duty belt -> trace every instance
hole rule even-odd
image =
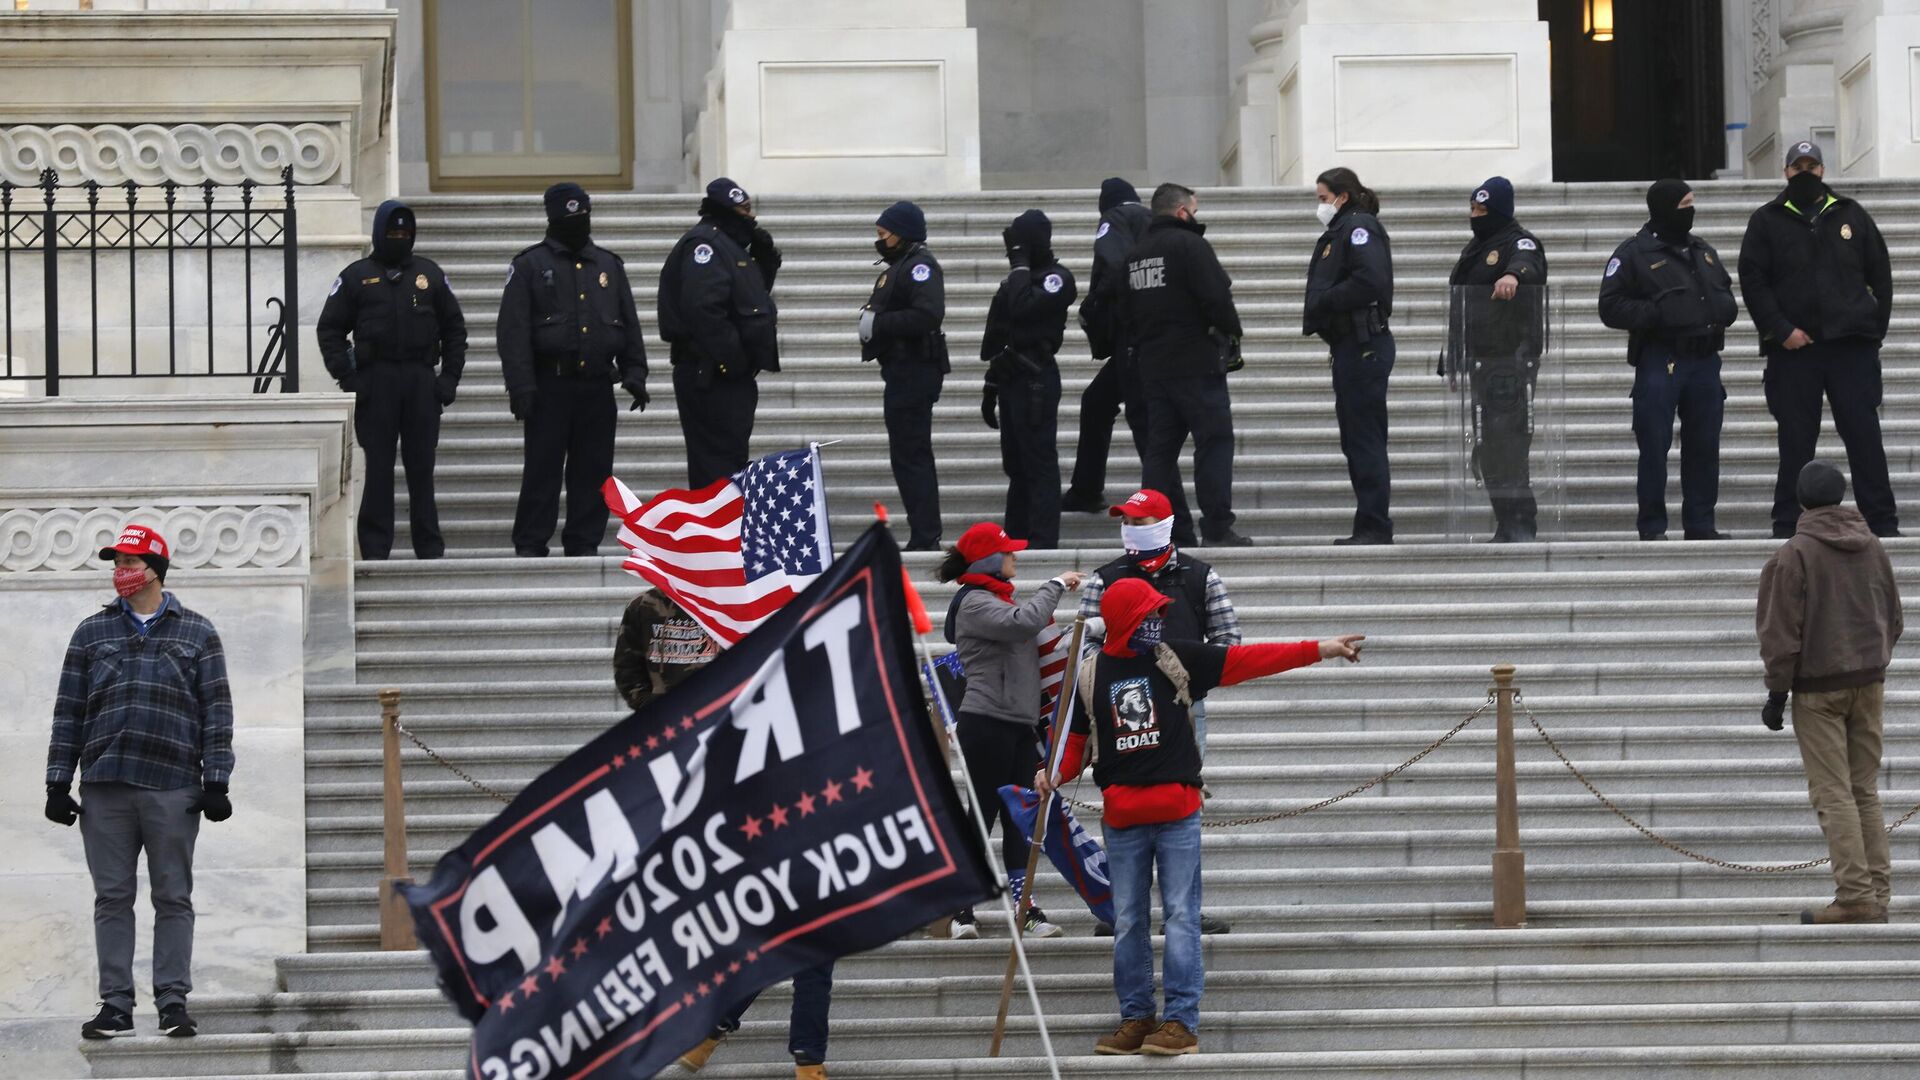
[[[582,378],[599,377],[605,371],[593,369],[594,362],[576,355],[563,357],[536,357],[535,365],[537,370],[562,378]]]

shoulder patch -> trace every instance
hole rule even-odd
[[[1517,239],[1516,246],[1517,250],[1529,251],[1536,250],[1538,246],[1534,240],[1524,237]]]
[[[515,273],[515,264],[511,263],[510,262],[505,280],[506,284],[511,284]]]
[[[337,276],[333,281],[328,293],[329,297],[333,296],[339,292],[343,285],[343,279]]]
[[[1350,237],[1350,241],[1353,246],[1362,246],[1368,243],[1370,239],[1370,234],[1365,227],[1357,226],[1352,230]]]
[[[1045,278],[1043,282],[1043,287],[1047,293],[1057,293],[1063,288],[1064,284],[1062,276],[1057,273],[1049,273]]]
[[[1621,266],[1621,261],[1617,256],[1610,259],[1607,265],[1604,276],[1608,278],[1615,276]]]
[[[911,278],[917,282],[925,282],[929,280],[931,276],[931,267],[923,262],[914,266],[910,273]]]
[[[705,243],[699,243],[693,250],[692,255],[695,262],[702,265],[710,263],[714,255],[713,247]]]
[[[1095,234],[1095,241],[1104,238],[1111,230],[1111,222],[1101,222]]]
[[[442,271],[441,278],[441,285],[449,292],[453,291],[450,278]]]

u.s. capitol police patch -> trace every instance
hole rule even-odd
[[[700,243],[693,250],[693,258],[696,263],[703,265],[710,263],[714,254],[713,249],[705,243]]]
[[[1111,222],[1101,222],[1094,237],[1096,241],[1106,236],[1111,230]]]
[[[1350,236],[1350,241],[1353,246],[1363,246],[1369,242],[1370,238],[1370,234],[1365,227],[1355,227]]]
[[[506,284],[510,284],[514,277],[515,272],[515,268],[514,264],[510,263],[508,269],[506,277]]]
[[[923,263],[914,266],[910,273],[911,278],[917,282],[926,282],[931,277],[931,267]]]
[[[1043,281],[1043,287],[1047,293],[1058,293],[1062,288],[1064,284],[1062,276],[1057,273],[1049,273]]]
[[[1536,241],[1523,237],[1516,241],[1516,249],[1526,251],[1537,250],[1537,246]]]
[[[331,286],[328,293],[329,297],[336,295],[343,285],[343,281],[341,277],[336,277]]]
[[[1613,257],[1607,265],[1604,276],[1610,278],[1615,275],[1621,266],[1621,260],[1617,257]]]

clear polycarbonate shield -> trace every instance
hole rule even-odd
[[[1441,364],[1447,387],[1446,536],[1452,542],[1519,541],[1556,538],[1566,530],[1566,367],[1562,354],[1564,316],[1560,293],[1545,286],[1522,286],[1505,299],[1491,285],[1453,286],[1448,297],[1448,324]]]

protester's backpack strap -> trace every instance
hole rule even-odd
[[[1173,648],[1165,642],[1155,644],[1154,655],[1156,666],[1175,686],[1175,699],[1178,704],[1190,707],[1192,703],[1189,674]]]

